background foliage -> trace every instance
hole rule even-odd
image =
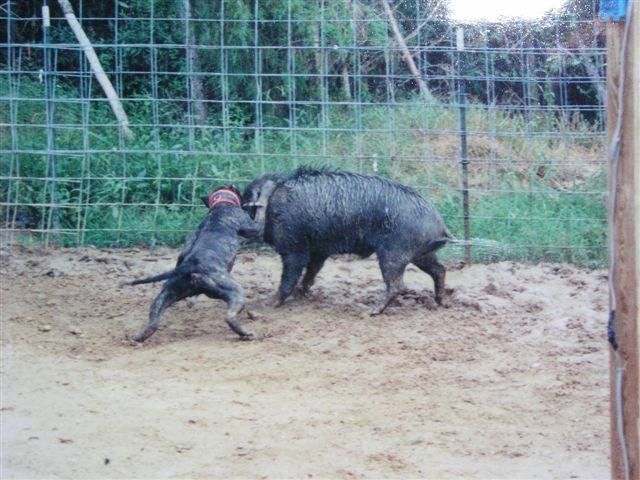
[[[221,183],[234,182],[240,186],[266,171],[291,169],[300,164],[325,165],[386,175],[413,186],[438,206],[455,235],[462,237],[459,86],[464,81],[468,130],[472,236],[497,241],[493,248],[475,248],[476,260],[512,259],[566,261],[595,266],[604,263],[605,220],[603,154],[603,55],[591,0],[572,1],[535,23],[519,21],[465,25],[466,52],[459,54],[455,48],[455,24],[448,16],[447,1],[404,0],[391,3],[396,20],[430,93],[428,98],[421,97],[379,1],[279,1],[130,0],[115,2],[73,1],[74,9],[119,93],[135,134],[135,140],[124,139],[57,4],[51,3],[53,17],[49,44],[44,45],[39,1],[14,2],[1,21],[7,27],[0,62],[0,124],[2,220],[6,231],[30,232],[33,239],[69,245],[113,246],[179,244],[205,213],[197,198]],[[447,254],[456,258],[461,252],[449,247]],[[51,71],[42,72],[48,55]]]

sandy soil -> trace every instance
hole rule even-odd
[[[118,282],[171,268],[177,253],[171,250],[68,250],[39,252],[17,249],[2,252],[2,463],[1,478],[112,478],[191,477],[246,478],[608,478],[608,375],[605,337],[606,289],[604,272],[587,272],[568,265],[527,266],[510,263],[473,266],[449,272],[448,285],[454,289],[450,308],[435,308],[430,278],[412,267],[405,274],[410,291],[379,317],[366,316],[383,291],[375,260],[334,259],[325,266],[309,299],[295,299],[278,310],[267,306],[279,278],[279,259],[268,253],[246,253],[239,256],[234,274],[244,284],[256,321],[241,320],[258,338],[251,342],[239,342],[223,321],[224,304],[201,297],[191,309],[184,301],[168,311],[162,328],[144,345],[135,347],[126,340],[145,324],[148,306],[160,285],[120,288]]]

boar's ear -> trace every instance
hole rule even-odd
[[[204,195],[200,197],[200,198],[204,204],[208,209],[209,206],[209,196],[205,195]]]
[[[265,222],[267,206],[271,195],[277,186],[276,182],[271,180],[267,180],[262,186],[258,197],[254,205],[257,207],[255,213],[254,217],[254,221],[258,223],[263,223]]]
[[[266,180],[261,187],[260,192],[256,201],[259,205],[265,207],[268,203],[270,197],[277,185],[273,180]]]

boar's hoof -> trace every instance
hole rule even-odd
[[[297,298],[305,299],[309,297],[310,289],[310,287],[301,287],[297,289],[296,288],[295,294]]]
[[[451,304],[448,297],[443,297],[445,298],[439,296],[435,297],[436,304],[444,308],[450,308],[451,306]]]
[[[144,333],[141,333],[133,337],[133,341],[137,343],[143,343],[148,337],[149,336]]]
[[[255,338],[253,333],[249,332],[245,333],[247,334],[241,335],[240,335],[239,339],[242,341],[250,341],[254,339]]]

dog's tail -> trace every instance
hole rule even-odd
[[[154,276],[136,280],[131,282],[127,282],[123,285],[129,285],[131,286],[143,284],[153,283],[165,280],[172,277],[177,273],[177,269],[173,269],[173,270],[159,274]]]

